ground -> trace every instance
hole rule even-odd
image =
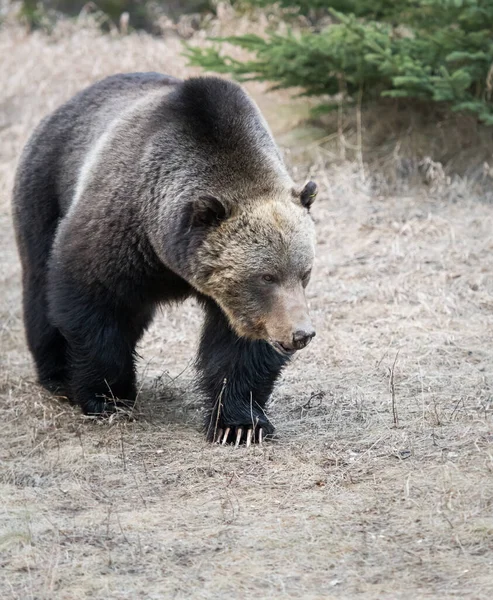
[[[207,445],[200,431],[201,409],[193,390],[193,359],[202,315],[193,303],[163,310],[141,344],[139,411],[133,421],[118,418],[103,422],[87,418],[62,399],[53,398],[37,386],[22,331],[20,272],[11,224],[10,197],[14,169],[23,144],[39,119],[83,86],[111,72],[153,69],[180,76],[188,74],[177,39],[157,40],[148,36],[104,37],[91,30],[60,29],[50,38],[6,26],[0,33],[2,84],[0,91],[0,361],[0,597],[4,599],[55,599],[274,598],[493,598],[493,237],[493,205],[467,194],[467,186],[379,196],[360,164],[328,162],[320,153],[312,153],[310,170],[321,190],[313,211],[318,229],[318,256],[308,296],[318,336],[286,371],[272,398],[270,413],[279,434],[273,442],[247,449]],[[260,85],[249,87],[280,139],[289,140],[282,114],[297,104],[285,94],[267,95]],[[285,147],[294,175],[302,184],[308,174],[307,162],[297,163],[299,150]]]

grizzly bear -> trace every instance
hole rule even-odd
[[[195,297],[206,312],[196,363],[198,388],[206,404],[206,433],[208,440],[251,444],[274,431],[264,409],[280,372],[294,352],[305,347],[315,334],[308,313],[304,290],[309,280],[314,256],[314,225],[309,210],[317,191],[313,181],[300,190],[293,184],[270,132],[256,105],[238,85],[215,77],[198,77],[182,81],[156,72],[113,75],[85,89],[41,122],[23,152],[16,176],[13,199],[15,229],[23,272],[23,311],[28,346],[34,358],[39,382],[49,390],[61,389],[90,416],[108,413],[119,405],[132,406],[136,395],[135,348],[159,305]]]

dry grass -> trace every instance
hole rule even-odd
[[[480,196],[489,202],[493,201],[492,185],[493,175],[492,159],[493,153],[493,141],[490,128],[478,124],[474,117],[461,114],[446,112],[443,106],[420,105],[405,99],[397,101],[383,100],[377,104],[366,105],[361,111],[357,108],[347,109],[340,118],[337,113],[329,113],[321,118],[325,131],[320,129],[312,134],[317,138],[311,143],[332,160],[340,160],[342,156],[349,160],[364,161],[369,171],[378,173],[378,187],[386,186],[389,192],[423,180],[423,159],[430,157],[441,164],[444,175],[467,187],[467,193]]]
[[[32,364],[24,342],[21,319],[19,269],[10,221],[9,197],[16,159],[33,126],[49,111],[89,82],[112,72],[153,69],[180,76],[187,74],[177,39],[157,40],[147,36],[109,37],[63,25],[51,39],[10,28],[0,30],[2,81],[0,101],[1,374],[0,379],[0,597],[4,599],[59,599],[264,598],[491,598],[493,594],[493,433],[492,425],[493,313],[493,206],[444,188],[434,195],[417,192],[404,198],[377,196],[354,164],[327,165],[321,153],[312,153],[309,164],[297,164],[292,150],[293,170],[302,181],[310,168],[322,188],[315,210],[319,241],[316,274],[308,292],[319,336],[288,368],[272,399],[271,413],[279,434],[277,442],[248,450],[207,446],[198,430],[201,410],[189,388],[194,376],[191,366],[201,315],[192,303],[164,310],[142,343],[140,416],[132,422],[118,419],[103,423],[85,418],[69,405],[45,394],[34,384]],[[287,130],[277,105],[291,106],[286,95],[267,96],[256,86],[250,88],[278,133]]]

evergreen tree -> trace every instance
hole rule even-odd
[[[493,0],[280,0],[280,5],[291,12],[324,14],[332,16],[332,23],[319,30],[308,29],[283,35],[272,34],[265,39],[256,35],[221,38],[216,42],[228,42],[253,52],[255,58],[242,62],[222,54],[220,45],[205,49],[189,47],[187,52],[191,63],[213,71],[231,74],[241,81],[251,80],[272,81],[277,88],[300,87],[310,96],[330,96],[342,91],[350,101],[361,93],[364,100],[383,96],[415,98],[448,104],[453,110],[473,112],[484,123],[493,125]],[[273,3],[268,0],[248,0],[252,4],[267,6]],[[333,105],[328,104],[322,107],[328,111]]]

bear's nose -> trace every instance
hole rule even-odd
[[[294,332],[293,337],[293,346],[297,349],[301,349],[307,346],[311,339],[317,334],[313,328],[307,329],[301,329]]]

